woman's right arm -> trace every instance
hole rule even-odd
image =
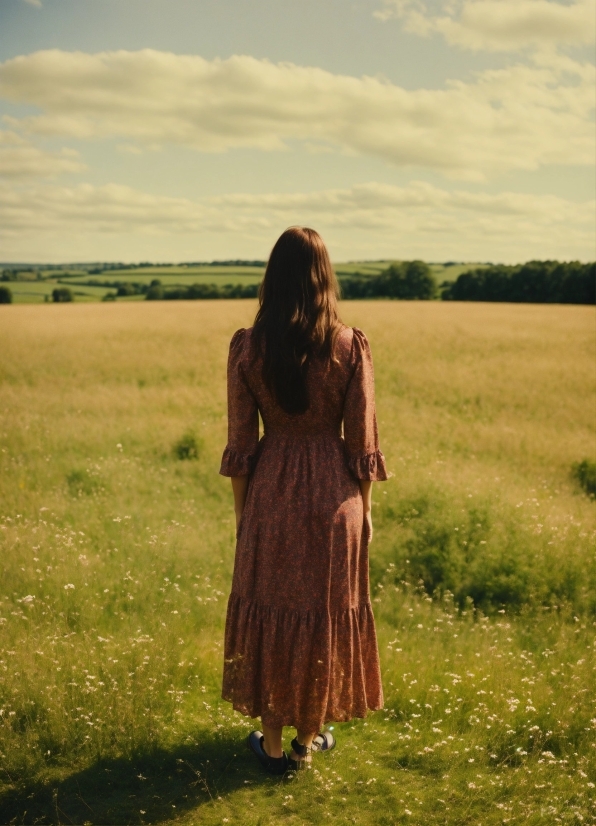
[[[242,329],[234,334],[231,341],[228,359],[227,376],[228,422],[228,441],[222,457],[220,474],[231,477],[237,528],[238,527],[246,498],[249,478],[255,458],[259,439],[258,406],[245,377],[241,362],[246,331]]]

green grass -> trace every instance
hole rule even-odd
[[[61,283],[57,280],[51,280],[47,281],[34,281],[28,282],[24,281],[10,282],[4,284],[11,290],[13,297],[13,303],[38,303],[46,301],[46,295],[48,301],[52,301],[52,292],[56,287],[64,286],[64,279]],[[96,301],[100,300],[108,290],[104,287],[99,287],[76,285],[71,287],[76,301]]]
[[[0,307],[0,383],[0,823],[88,823],[289,824],[320,823],[477,825],[593,823],[596,775],[595,654],[595,503],[573,476],[574,464],[594,455],[593,308],[420,302],[348,302],[341,308],[346,321],[366,330],[374,355],[381,443],[393,477],[373,490],[375,534],[371,546],[371,582],[385,689],[385,710],[335,728],[339,747],[302,776],[281,780],[262,774],[242,742],[254,725],[220,699],[223,624],[235,549],[230,483],[216,473],[226,437],[225,364],[231,332],[250,323],[257,304],[249,300],[37,307]],[[190,460],[180,460],[179,445],[192,445]]]

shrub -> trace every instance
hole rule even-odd
[[[596,497],[596,462],[586,459],[573,465],[572,470],[573,476],[589,496]]]
[[[52,298],[53,302],[59,303],[70,302],[74,301],[74,297],[73,293],[71,289],[67,287],[62,287],[56,288],[52,291]]]
[[[84,470],[76,469],[67,474],[66,479],[70,494],[79,497],[83,495],[91,495],[97,490],[98,486],[97,480],[90,476],[88,472]]]
[[[12,303],[12,293],[9,287],[4,286],[0,286],[0,304],[8,304]]]
[[[116,293],[112,292],[108,292],[103,296],[101,300],[104,301],[115,301],[117,296],[116,297]]]
[[[381,503],[378,512],[379,530],[392,538],[371,559],[371,585],[407,582],[440,601],[448,592],[461,610],[469,603],[489,614],[505,607],[518,612],[525,606],[532,607],[572,604],[578,610],[595,611],[593,596],[596,583],[596,564],[587,569],[581,558],[573,556],[559,558],[557,549],[546,544],[546,539],[529,528],[517,510],[503,503],[488,500],[472,505],[452,500],[446,492],[434,488],[423,489],[393,503]]]
[[[199,458],[200,448],[199,442],[192,432],[186,432],[175,444],[173,449],[176,457],[181,460],[195,460]]]

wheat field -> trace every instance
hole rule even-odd
[[[225,369],[229,339],[238,327],[251,325],[257,303],[242,300],[0,306],[0,823],[20,824],[323,824],[515,824],[596,823],[596,506],[570,474],[573,462],[596,458],[594,310],[590,307],[374,301],[341,304],[343,320],[366,331],[374,356],[380,442],[393,476],[374,488],[371,593],[377,621],[385,696],[384,711],[335,727],[339,747],[329,755],[315,757],[313,771],[281,780],[263,774],[243,744],[253,725],[220,699],[223,624],[233,565],[234,525],[230,482],[217,474],[226,436]],[[173,448],[184,435],[193,441],[199,457],[182,461]]]

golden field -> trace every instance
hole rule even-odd
[[[257,303],[244,300],[0,306],[0,571],[0,823],[247,823],[475,824],[595,822],[596,744],[596,605],[595,504],[571,476],[572,463],[595,458],[595,314],[592,307],[384,301],[342,303],[343,320],[366,331],[374,355],[380,440],[393,477],[373,490],[375,534],[371,549],[371,587],[377,619],[386,699],[384,711],[336,728],[339,747],[304,776],[280,780],[261,774],[242,743],[252,725],[219,699],[223,621],[235,550],[230,483],[216,472],[226,439],[225,370],[229,338],[238,327],[251,325]],[[185,433],[195,436],[199,458],[181,462],[172,448]]]

